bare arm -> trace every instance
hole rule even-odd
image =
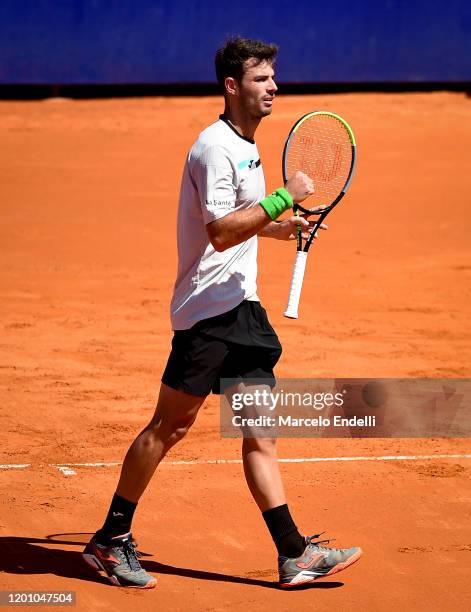
[[[258,205],[252,208],[244,210],[232,212],[221,219],[209,223],[206,227],[210,241],[216,251],[221,252],[229,248],[245,241],[257,234],[268,224],[272,223],[269,216],[261,206]]]
[[[210,241],[216,251],[221,252],[231,247],[241,243],[258,234],[287,240],[289,235],[295,230],[295,223],[290,220],[295,218],[297,223],[301,222],[304,226],[310,224],[302,217],[293,217],[280,223],[272,221],[263,207],[258,205],[252,208],[233,212],[220,219],[209,223],[206,227]],[[285,186],[295,201],[301,202],[312,193],[314,189],[311,179],[301,172],[296,172],[289,180]]]

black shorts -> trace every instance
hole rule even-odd
[[[170,355],[161,381],[172,388],[197,396],[204,397],[211,392],[221,394],[220,378],[240,379],[249,382],[254,379],[266,379],[271,386],[275,385],[273,369],[280,357],[282,349],[277,336],[269,322],[264,308],[256,301],[244,301],[228,312],[198,322],[191,329],[175,331]]]

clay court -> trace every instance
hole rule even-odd
[[[168,311],[176,268],[175,227],[179,182],[186,152],[198,133],[222,110],[219,97],[69,101],[0,102],[2,243],[1,308],[0,588],[4,590],[76,591],[77,609],[210,610],[465,610],[471,599],[469,572],[471,565],[471,444],[466,439],[334,439],[280,440],[280,458],[312,460],[281,464],[291,509],[303,533],[327,532],[337,546],[361,545],[365,556],[349,570],[294,593],[277,589],[275,550],[243,478],[238,440],[220,439],[218,398],[209,399],[188,437],[170,453],[139,505],[134,527],[146,570],[158,576],[158,588],[148,592],[116,589],[86,567],[80,555],[85,542],[103,521],[126,448],[152,414],[171,339]],[[276,373],[281,377],[469,377],[471,358],[469,320],[471,262],[469,213],[471,125],[470,99],[463,93],[383,93],[278,97],[273,114],[256,134],[269,190],[279,187],[281,150],[289,128],[296,118],[309,110],[327,109],[346,117],[356,133],[359,157],[356,176],[344,201],[329,217],[329,228],[311,251],[298,321],[283,318],[295,246],[261,238],[259,294],[285,349]]]

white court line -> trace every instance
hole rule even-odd
[[[31,467],[31,464],[0,464],[0,469],[21,469],[29,467]]]
[[[56,466],[61,473],[66,476],[70,476],[78,474],[77,473],[77,472],[67,466]]]
[[[54,467],[58,467],[62,466],[65,467],[69,466],[84,467],[103,467],[118,466],[122,465],[122,462],[96,462],[92,463],[88,462],[89,463],[67,463],[53,464],[49,464],[49,466]]]
[[[444,459],[471,459],[471,454],[435,454],[431,455],[396,455],[374,456],[313,457],[303,458],[282,458],[278,459],[278,463],[304,463],[327,462],[368,461],[390,461],[397,460],[406,461],[421,460]],[[72,463],[48,464],[48,466],[57,468],[63,475],[68,476],[76,475],[75,467],[112,467],[121,466],[122,462],[85,462],[81,463]],[[169,465],[173,466],[186,465],[204,465],[235,464],[242,464],[242,459],[215,459],[213,460],[185,460],[163,461],[161,465]],[[0,464],[0,469],[11,469],[32,467],[32,464]]]
[[[369,457],[365,456],[345,457],[323,457],[301,458],[279,458],[278,463],[299,463],[322,462],[347,461],[378,461],[401,460],[424,460],[442,458],[471,458],[471,454],[436,454],[434,455],[407,455],[385,456],[377,456]],[[239,459],[226,460],[222,459],[216,459],[218,460],[168,461],[161,462],[164,464],[171,465],[188,465],[211,464],[241,464],[243,460]]]
[[[122,464],[119,462],[99,462],[95,463],[88,463],[58,464],[49,464],[50,467],[56,467],[63,475],[68,476],[72,476],[77,474],[77,472],[71,468],[74,467],[107,467],[118,466]]]

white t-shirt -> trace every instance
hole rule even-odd
[[[265,182],[258,152],[255,142],[239,135],[233,126],[221,115],[218,121],[212,124],[201,133],[189,152],[182,178],[177,225],[178,269],[171,306],[171,321],[173,330],[188,329],[201,320],[227,312],[245,300],[258,301],[256,281],[257,271],[257,236],[222,252],[216,252],[209,240],[206,225],[232,212],[256,206],[265,196]]]

